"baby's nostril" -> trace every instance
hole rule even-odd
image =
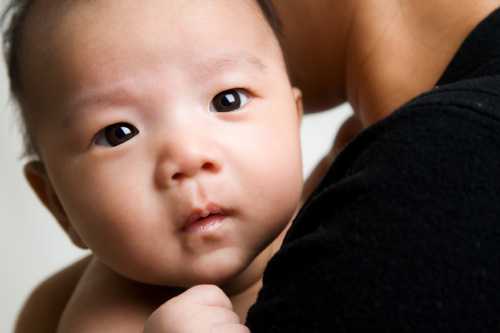
[[[203,164],[202,168],[203,170],[212,171],[216,171],[216,167],[213,163],[209,162],[207,162]]]
[[[182,173],[178,172],[176,173],[172,176],[173,181],[174,180],[178,180],[182,178]]]
[[[171,178],[173,180],[181,180],[185,177],[189,177],[194,175],[197,172],[194,170],[185,170],[174,173]],[[217,165],[211,162],[206,162],[201,166],[201,170],[212,172],[218,171],[217,170]],[[182,172],[185,171],[187,172]]]

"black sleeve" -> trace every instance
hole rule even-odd
[[[296,219],[282,248],[270,262],[264,275],[264,285],[255,304],[249,311],[247,324],[253,333],[276,332],[491,332],[500,330],[500,125],[494,106],[470,101],[459,103],[452,98],[446,103],[439,97],[439,103],[424,101],[404,108],[385,121],[364,132],[342,152],[323,182]]]

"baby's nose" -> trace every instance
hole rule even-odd
[[[184,181],[192,178],[197,177],[201,174],[216,174],[221,168],[221,164],[210,151],[205,150],[201,147],[177,145],[174,149],[170,149],[159,162],[156,172],[156,180],[159,186],[165,188],[171,187]]]

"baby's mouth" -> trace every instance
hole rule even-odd
[[[217,205],[212,203],[203,208],[195,208],[188,217],[185,222],[181,229],[182,232],[201,232],[211,230],[218,226],[226,217],[224,210]]]

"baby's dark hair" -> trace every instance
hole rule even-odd
[[[20,46],[27,15],[35,0],[10,0],[0,18],[0,24],[4,27],[3,34],[3,49],[10,86],[10,92],[14,102],[18,107],[20,113],[19,126],[21,130],[23,141],[23,151],[20,158],[39,159],[39,150],[33,137],[32,133],[26,112],[20,105],[21,100],[23,93],[23,86],[21,81],[20,68]],[[256,0],[265,18],[280,42],[282,38],[282,32],[281,23],[272,3],[271,0]]]

